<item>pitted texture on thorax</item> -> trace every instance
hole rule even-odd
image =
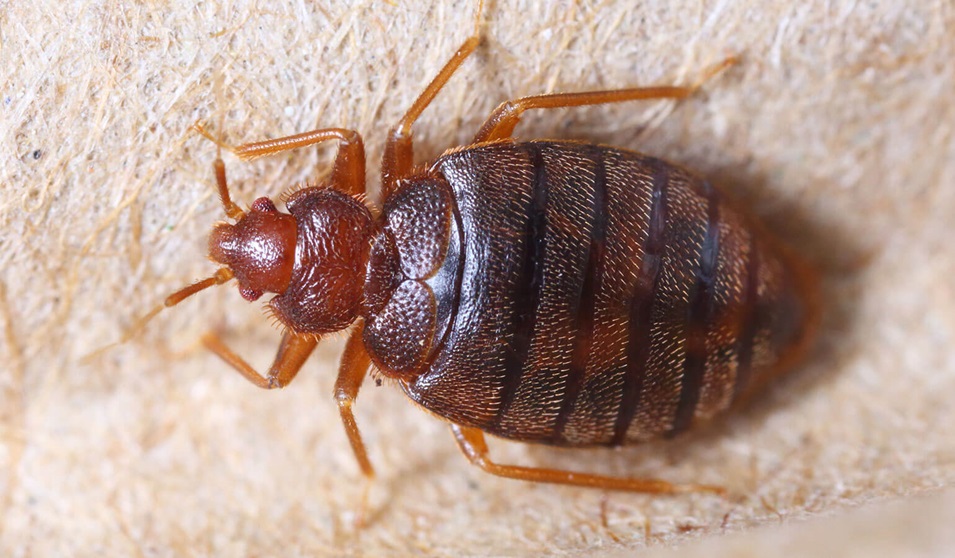
[[[400,377],[410,377],[420,369],[441,339],[447,327],[456,290],[453,280],[457,273],[458,232],[451,193],[448,187],[440,178],[423,176],[410,178],[386,201],[383,210],[381,231],[374,237],[365,287],[366,295],[365,309],[366,321],[363,338],[373,360],[385,375]]]
[[[353,198],[334,189],[313,187],[295,192],[285,204],[296,221],[298,233],[292,279],[287,290],[273,298],[269,303],[278,318],[296,332],[319,334],[341,330],[349,326],[359,314],[368,248],[368,239],[372,226],[371,215],[363,205]]]

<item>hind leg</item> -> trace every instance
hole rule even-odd
[[[451,429],[460,449],[472,464],[493,475],[509,478],[534,482],[571,485],[602,489],[658,494],[670,494],[692,492],[710,492],[723,495],[726,491],[722,487],[696,484],[674,484],[662,480],[604,476],[550,468],[537,468],[508,465],[501,465],[491,461],[483,432],[474,428],[451,425]]]
[[[525,97],[503,103],[491,114],[473,139],[473,144],[504,139],[511,137],[524,112],[531,109],[552,109],[604,104],[638,100],[671,99],[683,99],[693,94],[703,83],[723,70],[737,62],[736,57],[731,57],[708,69],[693,86],[660,86],[584,92],[548,94]]]

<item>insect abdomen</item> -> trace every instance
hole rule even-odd
[[[448,332],[426,370],[403,385],[410,396],[427,408],[455,422],[508,438],[564,445],[623,444],[674,434],[725,409],[803,339],[808,312],[800,288],[787,274],[786,266],[706,182],[658,159],[609,147],[567,142],[497,143],[450,152],[433,165],[451,186],[463,240],[459,293],[437,291],[434,296],[456,298]]]

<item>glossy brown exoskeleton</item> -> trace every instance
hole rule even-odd
[[[217,224],[210,239],[211,258],[223,265],[213,277],[179,291],[165,301],[168,307],[208,286],[236,279],[242,295],[250,301],[275,292],[267,305],[286,329],[275,362],[262,376],[210,334],[203,343],[260,388],[280,388],[290,382],[324,335],[351,327],[334,391],[349,438],[364,475],[373,475],[351,408],[370,366],[397,383],[413,401],[447,420],[467,459],[490,473],[520,479],[659,493],[718,488],[495,464],[489,459],[484,433],[521,441],[566,446],[613,446],[672,436],[722,412],[803,351],[816,316],[811,278],[802,265],[734,208],[710,184],[679,167],[636,152],[569,140],[516,142],[511,135],[524,110],[578,106],[643,99],[687,97],[696,87],[657,87],[528,97],[503,104],[492,114],[470,144],[453,149],[423,166],[413,165],[411,125],[479,42],[476,35],[464,43],[389,135],[382,166],[382,207],[377,217],[365,205],[364,145],[356,131],[332,128],[228,149],[245,159],[336,139],[340,147],[331,177],[323,185],[295,191],[282,214],[268,198],[258,198],[246,213],[230,200],[222,159],[216,160],[216,177],[223,204],[235,224]],[[729,59],[706,75],[733,63]]]

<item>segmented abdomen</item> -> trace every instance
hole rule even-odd
[[[802,288],[787,271],[787,265],[705,181],[661,160],[616,148],[569,142],[497,143],[450,152],[432,166],[453,189],[456,215],[461,233],[460,292],[436,291],[435,297],[455,299],[449,328],[425,372],[402,385],[413,399],[449,420],[504,437],[562,445],[626,444],[674,434],[725,409],[802,341],[808,318]]]

